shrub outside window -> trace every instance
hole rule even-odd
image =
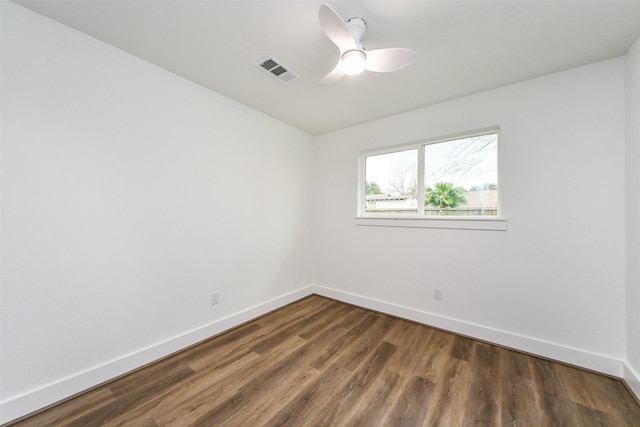
[[[431,217],[495,217],[499,215],[498,157],[498,129],[491,130],[392,148],[362,155],[363,170],[360,197],[360,216]]]

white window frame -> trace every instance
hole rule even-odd
[[[458,229],[507,231],[507,220],[503,215],[501,179],[502,181],[500,154],[501,148],[500,127],[492,127],[483,129],[414,142],[361,152],[359,158],[358,201],[357,206],[358,212],[355,218],[355,225],[362,226]],[[498,190],[498,216],[424,216],[424,203],[418,203],[416,214],[375,214],[366,212],[366,158],[370,156],[389,154],[414,149],[418,149],[417,182],[417,194],[424,194],[424,175],[425,161],[424,163],[425,146],[444,142],[489,134],[497,134],[498,143],[497,147]]]

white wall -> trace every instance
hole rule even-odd
[[[626,256],[626,279],[627,283],[626,306],[627,321],[626,326],[627,347],[626,351],[627,369],[624,376],[627,382],[635,392],[640,397],[640,38],[626,55],[626,128],[627,132],[626,159],[626,213],[627,227]]]
[[[622,372],[625,343],[625,242],[624,175],[625,125],[624,60],[619,58],[516,84],[331,133],[317,138],[317,247],[316,284],[321,293],[485,339],[620,376]],[[508,221],[508,231],[481,231],[355,226],[358,156],[360,151],[497,125],[501,126],[501,185],[504,213]],[[433,300],[433,288],[443,288],[444,301]]]
[[[46,405],[311,292],[312,272],[310,251],[313,156],[311,136],[12,3],[2,1],[2,179],[1,422]],[[212,307],[209,301],[211,291],[220,291],[220,304]]]

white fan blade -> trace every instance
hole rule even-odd
[[[369,51],[365,51],[366,59],[365,69],[370,71],[379,72],[391,72],[403,69],[411,65],[415,60],[417,56],[415,51],[404,48],[388,48],[386,49],[378,49]]]
[[[326,4],[322,4],[319,11],[319,18],[320,24],[325,33],[340,50],[341,54],[348,50],[357,48],[356,44],[345,22],[331,7]]]
[[[335,83],[341,79],[344,75],[340,62],[338,62],[338,63],[334,69],[330,72],[323,78],[320,80],[319,84],[323,86],[329,85]]]

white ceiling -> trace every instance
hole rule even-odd
[[[338,50],[323,33],[318,22],[319,1],[280,1],[92,0],[15,0],[19,4],[120,48],[183,77],[313,134],[319,134],[507,84],[622,55],[640,35],[640,0],[622,1],[328,1],[343,18],[363,17],[369,26],[363,42],[366,48],[406,47],[417,51],[418,59],[410,68],[394,73],[364,73],[358,76],[347,76],[335,85],[323,87],[317,83],[337,62]],[[300,78],[284,84],[254,65],[267,55],[273,55],[298,74]]]

